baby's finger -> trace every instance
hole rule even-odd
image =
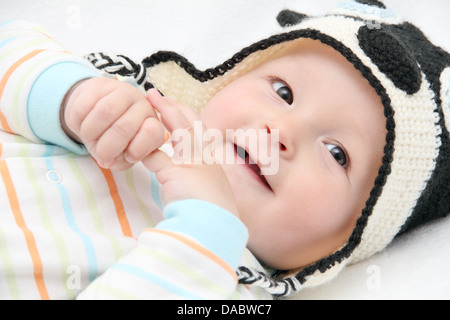
[[[108,164],[110,162],[121,153],[125,151],[128,146],[138,132],[141,126],[149,114],[150,107],[147,102],[147,101],[143,100],[138,102],[131,107],[101,135],[97,143],[95,153],[96,158]]]
[[[192,134],[193,130],[191,122],[187,119],[179,109],[175,102],[167,98],[161,96],[157,90],[150,90],[147,96],[149,101],[154,108],[159,112],[161,116],[161,120],[166,128],[172,135],[172,142],[175,148],[180,136],[183,136],[183,139],[192,139]],[[183,143],[191,143],[188,141],[184,140]]]
[[[178,109],[175,102],[172,100],[162,96],[157,90],[153,89],[148,91],[147,97],[150,103],[161,115],[161,120],[169,131],[172,132],[176,129],[187,129],[191,128],[191,124]]]
[[[155,109],[162,113],[162,110],[159,110],[165,106],[176,106],[177,108],[184,116],[187,120],[191,124],[200,119],[197,113],[192,109],[167,97],[163,97],[157,89],[152,89],[147,92],[147,98],[152,105]]]
[[[165,141],[165,130],[161,122],[155,117],[148,117],[142,124],[139,130],[131,142],[128,146],[125,155],[125,159],[130,163],[136,163],[143,159],[146,156],[162,145]]]
[[[92,110],[88,113],[83,121],[82,121],[79,134],[82,139],[86,141],[90,141],[98,139],[105,131],[121,117],[134,102],[128,95],[124,95],[121,91],[114,91],[109,94],[98,101]]]
[[[78,132],[79,129],[83,120],[97,102],[102,97],[99,92],[91,93],[90,91],[87,93],[83,91],[85,83],[80,83],[74,90],[71,94],[68,100],[64,110],[64,117],[65,121],[70,128],[70,129]],[[89,83],[89,80],[84,81]]]
[[[163,170],[170,168],[174,166],[174,164],[171,159],[167,154],[160,150],[155,150],[144,158],[142,161],[143,165],[149,170],[157,174]],[[161,180],[160,183],[162,183]]]
[[[100,77],[85,80],[78,85],[71,94],[65,107],[64,114],[64,118],[68,128],[78,135],[82,123],[86,117],[92,110],[97,103],[99,101],[105,96],[109,94],[114,88],[116,80]]]
[[[197,115],[193,112],[187,111],[187,108],[180,104],[169,99],[163,97],[155,90],[149,90],[147,97],[152,105],[160,112],[162,121],[166,127],[172,134],[172,143],[176,152],[174,154],[174,160],[183,163],[196,163],[200,160],[202,150],[201,150],[203,135],[205,131],[202,123]]]

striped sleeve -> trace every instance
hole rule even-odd
[[[85,153],[85,149],[68,138],[61,128],[59,117],[60,104],[65,94],[72,85],[82,79],[93,77],[100,75],[82,58],[68,52],[63,46],[54,40],[38,25],[22,21],[12,21],[0,24],[0,129],[9,133],[17,134],[37,143],[45,142],[63,147],[77,153]]]
[[[239,292],[242,286],[237,284],[237,277],[234,271],[243,255],[248,235],[243,223],[226,211],[212,204],[198,200],[182,200],[169,205],[165,209],[165,220],[152,229],[148,229],[140,236],[138,245],[132,252],[121,259],[98,278],[78,297],[82,299],[125,299],[224,299],[241,298],[245,294]],[[249,290],[244,290],[247,295]]]

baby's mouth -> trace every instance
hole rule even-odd
[[[272,191],[272,189],[265,177],[262,173],[260,167],[257,162],[253,160],[248,152],[243,148],[237,145],[234,145],[235,151],[238,157],[239,158],[243,160],[243,162],[238,162],[238,164],[245,165],[252,171],[253,171],[255,175],[265,187]]]

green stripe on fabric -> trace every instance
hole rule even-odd
[[[10,55],[15,55],[16,52],[22,50],[29,48],[31,48],[36,49],[38,45],[39,45],[45,42],[50,42],[48,38],[39,38],[31,41],[26,42],[26,43],[8,50],[4,54],[0,55],[0,60],[2,60],[6,57]]]
[[[70,260],[68,251],[64,237],[52,226],[50,215],[45,200],[45,193],[42,185],[39,184],[37,177],[35,173],[30,159],[26,158],[24,160],[25,169],[28,176],[28,180],[31,184],[35,194],[36,205],[44,228],[50,233],[52,237],[59,256],[60,264],[61,279],[62,285],[65,289],[67,298],[72,300],[75,296],[74,291],[68,289],[66,285],[68,277],[67,269],[70,265]]]
[[[82,188],[85,194],[86,200],[90,213],[92,221],[97,232],[106,236],[107,236],[111,244],[114,254],[116,261],[123,256],[123,252],[119,242],[117,238],[113,236],[106,233],[101,217],[101,216],[96,199],[94,195],[94,191],[88,180],[75,159],[76,155],[72,154],[68,159],[68,163],[72,170],[74,175]]]
[[[132,169],[127,170],[125,174],[127,184],[130,190],[137,202],[141,212],[144,218],[147,227],[154,227],[155,225],[150,212],[144,201],[142,199],[137,192],[134,180],[134,168],[130,168]]]
[[[147,257],[158,261],[172,268],[186,277],[197,283],[202,287],[207,289],[219,295],[224,298],[226,298],[229,292],[224,288],[218,285],[215,281],[215,279],[210,279],[201,273],[189,268],[178,260],[169,255],[164,252],[142,246],[137,247],[134,251]]]
[[[40,45],[46,42],[50,42],[48,38],[37,38],[39,39],[34,39],[23,44],[12,48],[6,51],[4,54],[0,55],[0,61],[4,59],[8,56],[10,55],[12,56],[16,56],[18,51],[20,51],[26,49],[36,49],[38,45]],[[15,109],[17,109],[16,105],[13,105],[12,118],[13,116],[14,125],[16,129],[23,130],[20,125],[20,122],[19,111]],[[18,88],[16,86],[16,93]]]
[[[12,261],[11,256],[8,250],[8,245],[3,231],[0,227],[0,260],[3,267],[4,272],[11,299],[20,300],[21,296],[19,290],[14,272],[14,269]]]

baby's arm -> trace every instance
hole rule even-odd
[[[204,201],[192,199],[174,202],[165,207],[164,212],[166,219],[155,227],[144,231],[139,236],[137,246],[111,266],[79,295],[77,299],[225,299],[238,298],[247,299],[252,298],[251,293],[243,286],[238,284],[235,271],[238,266],[246,246],[247,234],[245,227],[237,218],[221,208]]]
[[[68,52],[64,47],[47,35],[44,29],[32,23],[21,21],[13,21],[0,24],[0,130],[10,134],[20,135],[36,143],[57,145],[76,153],[85,154],[87,149],[103,166],[124,169],[141,159],[158,144],[162,144],[164,137],[164,129],[157,120],[154,112],[144,95],[136,88],[126,83],[103,77],[85,60]],[[61,105],[67,107],[63,111]]]
[[[102,167],[123,170],[128,168],[142,159],[164,143],[165,131],[155,112],[147,100],[144,94],[128,83],[108,78],[93,78],[76,83],[68,93],[61,106],[61,121],[63,129],[69,137],[85,145],[89,152]]]
[[[59,112],[62,99],[72,85],[82,79],[99,76],[98,72],[91,67],[84,59],[70,53],[61,45],[49,36],[43,28],[35,24],[23,21],[9,21],[0,24],[0,130],[7,133],[21,136],[38,144],[50,144],[57,145],[76,153],[82,154],[87,153],[85,149],[66,136],[60,126]]]

